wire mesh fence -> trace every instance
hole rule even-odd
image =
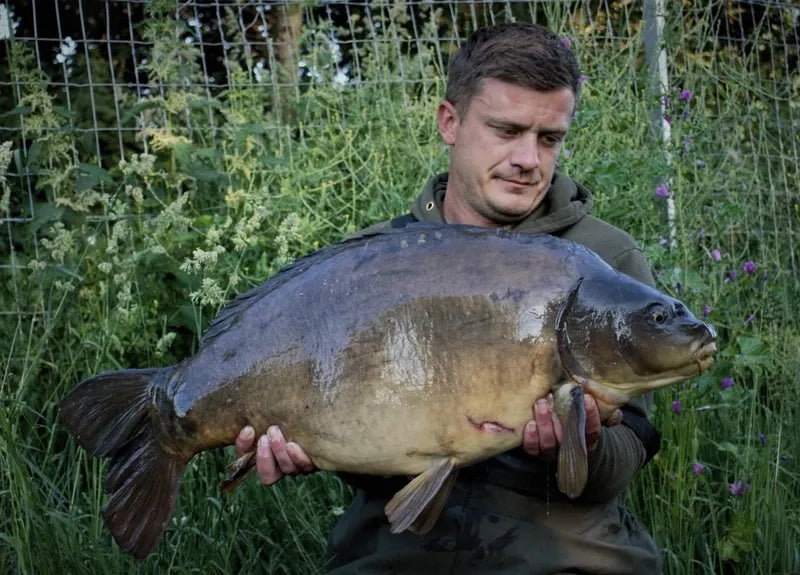
[[[777,361],[767,368],[760,345],[779,358],[796,357],[800,292],[800,10],[794,2],[759,0],[624,0],[257,2],[238,0],[17,0],[0,4],[0,348],[6,361],[0,399],[31,428],[35,452],[52,453],[53,392],[30,384],[36,377],[62,388],[101,367],[177,361],[195,344],[210,314],[235,293],[262,281],[283,263],[361,227],[403,212],[427,176],[446,167],[447,155],[436,130],[434,110],[442,96],[449,55],[479,26],[513,20],[534,22],[552,28],[576,52],[583,73],[580,104],[559,162],[561,169],[593,190],[596,214],[630,232],[643,247],[662,287],[708,313],[732,350],[719,369],[741,369],[764,409],[796,422],[785,394],[800,393],[797,363]],[[739,572],[791,572],[798,567],[796,548],[746,554],[747,544],[733,538],[718,552],[713,543],[684,541],[674,522],[653,520],[670,514],[665,502],[691,506],[664,487],[674,452],[644,472],[655,486],[647,525],[664,545],[693,547],[667,557],[670,572],[693,572],[693,557],[710,572],[722,572],[725,560],[743,565]],[[799,535],[800,519],[787,503],[784,517],[758,529],[771,550]],[[711,423],[696,423],[710,445],[720,444]],[[32,572],[39,558],[27,550],[18,562]],[[779,453],[763,468],[778,478]],[[735,465],[707,452],[722,470]],[[319,568],[318,557],[311,557],[306,572]]]
[[[40,181],[42,138],[65,140],[73,164],[109,169],[132,153],[148,152],[152,140],[147,131],[167,124],[168,114],[160,103],[176,93],[191,95],[184,128],[189,137],[212,145],[225,120],[212,103],[235,87],[251,87],[265,102],[274,120],[263,129],[287,132],[291,119],[281,108],[307,91],[310,85],[325,83],[338,86],[343,94],[370,84],[398,87],[404,98],[414,98],[418,90],[440,89],[449,53],[477,26],[512,19],[540,22],[572,39],[585,67],[632,44],[636,50],[618,82],[640,85],[642,76],[657,77],[656,62],[643,59],[647,7],[666,23],[654,39],[666,53],[664,96],[684,78],[701,78],[693,96],[704,104],[704,121],[714,133],[715,145],[704,151],[704,163],[722,167],[730,164],[753,167],[734,189],[716,190],[720,194],[758,194],[758,209],[745,211],[742,227],[757,231],[796,270],[796,197],[798,166],[797,119],[798,9],[789,2],[688,2],[676,3],[616,1],[462,2],[325,2],[321,3],[88,1],[24,0],[4,6],[3,59],[16,64],[4,67],[0,79],[4,110],[0,138],[12,142],[14,156],[5,171],[6,199],[2,220],[5,230],[4,268],[23,273],[26,265],[14,251],[14,229],[35,219],[37,200],[46,196],[36,185]],[[40,121],[26,100],[26,91],[36,84],[43,84],[53,110],[47,122]],[[378,72],[362,70],[364,58],[400,64]],[[25,65],[12,52],[12,45],[30,58]],[[38,249],[38,231],[33,233],[33,248]],[[20,311],[6,304],[4,313]],[[666,113],[650,100],[653,110]]]

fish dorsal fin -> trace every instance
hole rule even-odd
[[[444,505],[444,501],[452,488],[454,481],[448,481],[454,470],[454,461],[450,458],[441,458],[433,461],[428,469],[417,476],[402,489],[395,494],[385,507],[385,512],[390,523],[392,533],[399,533],[407,529],[411,529],[418,533],[424,533],[432,527]]]
[[[223,307],[204,333],[200,347],[204,347],[220,334],[233,327],[253,304],[277,289],[288,281],[300,275],[313,266],[345,250],[350,244],[360,240],[349,240],[326,247],[294,261],[279,271],[266,282],[239,295]]]
[[[300,275],[313,266],[344,251],[360,244],[364,244],[375,238],[384,236],[407,235],[415,233],[421,230],[441,228],[443,224],[415,224],[405,228],[393,229],[378,229],[363,233],[318,250],[296,260],[280,270],[267,281],[239,295],[224,306],[210,324],[205,332],[201,341],[201,348],[206,346],[215,338],[235,325],[252,305],[294,278]]]

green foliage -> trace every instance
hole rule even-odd
[[[257,55],[236,44],[228,53],[230,87],[212,94],[203,90],[199,47],[184,41],[190,26],[175,15],[174,1],[147,2],[147,18],[137,27],[152,46],[145,67],[152,92],[141,97],[101,90],[76,94],[70,108],[37,65],[35,54],[21,42],[8,43],[8,72],[22,87],[15,103],[0,119],[14,139],[0,144],[0,216],[19,218],[0,241],[10,267],[0,281],[0,311],[9,311],[0,326],[0,474],[0,572],[316,572],[324,564],[326,535],[351,494],[335,476],[319,473],[265,489],[250,481],[228,498],[215,488],[231,451],[203,454],[190,466],[174,518],[158,550],[140,566],[114,545],[101,520],[103,465],[75,447],[58,420],[57,403],[79,380],[103,370],[176,363],[194,351],[205,327],[226,300],[263,281],[288,262],[363,227],[405,211],[427,177],[446,168],[448,158],[437,134],[434,111],[444,89],[442,64],[448,49],[441,10],[422,5],[412,20],[403,5],[381,7],[369,18],[356,13],[345,31],[327,21],[304,26],[300,49],[306,68],[297,89],[278,89],[258,77]],[[706,51],[673,54],[680,82],[670,95],[672,130],[669,159],[648,129],[656,97],[648,95],[638,26],[630,26],[628,39],[613,42],[604,34],[605,18],[586,21],[561,5],[545,3],[549,24],[571,39],[586,74],[581,103],[560,167],[595,191],[595,214],[629,231],[642,244],[661,288],[677,296],[718,328],[722,350],[715,368],[695,380],[656,394],[653,419],[663,436],[662,452],[637,476],[630,503],[664,550],[667,573],[787,573],[800,571],[795,541],[800,540],[800,478],[797,467],[800,378],[796,262],[797,205],[776,190],[796,190],[800,180],[795,148],[784,124],[800,100],[800,82],[778,84],[776,94],[752,79],[752,63],[734,50]],[[350,84],[336,83],[338,57],[329,40],[331,34],[354,43]],[[75,77],[99,81],[109,70],[92,59],[75,62]],[[666,182],[676,209],[674,236],[664,218],[666,201],[653,195],[659,182]],[[87,130],[96,111],[99,122],[137,130],[112,136]],[[240,13],[226,5],[220,27],[227,33],[238,31]],[[668,25],[668,37],[681,39],[680,20]],[[477,20],[491,20],[486,6],[479,6]],[[708,75],[711,64],[724,71],[719,80]],[[627,3],[612,3],[620,19]],[[684,87],[692,90],[688,102],[678,97]]]

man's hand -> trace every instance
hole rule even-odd
[[[286,442],[279,426],[271,426],[264,435],[259,438],[256,453],[256,469],[260,482],[265,485],[271,485],[279,481],[283,476],[312,471],[316,469],[310,459],[300,446],[293,442]],[[235,442],[237,458],[252,450],[255,434],[253,427],[247,426],[240,431]]]
[[[552,393],[545,398],[539,399],[533,407],[533,419],[526,424],[523,437],[523,449],[528,453],[546,460],[553,460],[557,456],[562,437],[562,426],[553,409]],[[590,455],[596,450],[601,436],[602,427],[598,407],[593,397],[588,394],[584,394],[584,401],[586,412],[586,424],[585,428],[587,451]],[[621,418],[617,418],[612,424],[618,423]]]

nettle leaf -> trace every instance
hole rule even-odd
[[[722,357],[731,358],[734,365],[748,367],[762,367],[768,365],[771,361],[772,355],[771,350],[768,344],[757,338],[746,336],[738,336],[736,339],[736,345],[727,347],[721,354]]]
[[[33,107],[27,106],[18,106],[4,113],[0,114],[0,118],[4,118],[14,116],[16,115],[23,116],[31,112]]]
[[[736,514],[731,519],[729,526],[729,531],[725,538],[719,543],[720,558],[724,561],[740,562],[744,560],[746,555],[753,551],[756,531],[756,523],[742,514]]]
[[[227,180],[227,175],[215,169],[219,159],[222,155],[220,151],[214,148],[199,148],[195,147],[191,144],[182,144],[176,144],[173,150],[176,160],[186,173],[199,181],[206,182],[223,181]]]
[[[81,192],[95,187],[97,184],[102,183],[113,186],[114,182],[112,175],[106,170],[96,165],[82,163],[79,166],[78,174],[76,178],[75,187],[75,192]]]
[[[244,124],[237,127],[234,133],[234,137],[233,141],[236,146],[239,146],[251,136],[263,135],[267,133],[266,127],[261,124]]]
[[[123,125],[139,113],[148,109],[163,108],[165,101],[159,97],[157,98],[151,98],[139,101],[130,108],[120,119],[120,124]]]
[[[34,167],[41,153],[42,147],[41,141],[37,140],[31,144],[27,151],[27,166],[30,168]]]
[[[706,393],[716,385],[716,376],[714,376],[709,372],[707,371],[693,380],[693,386],[702,394]]]
[[[751,366],[756,365],[763,365],[769,362],[771,355],[769,345],[757,338],[742,336],[738,336],[737,341],[740,351],[735,362]]]
[[[187,104],[188,108],[193,109],[213,108],[217,109],[221,109],[221,104],[216,100],[212,99],[200,98],[195,99],[191,99]]]

